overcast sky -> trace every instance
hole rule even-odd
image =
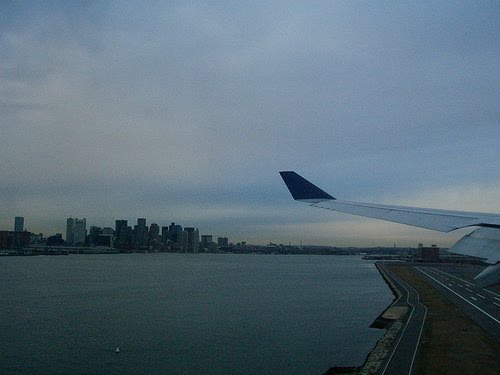
[[[27,230],[46,234],[65,233],[66,217],[87,218],[87,225],[114,226],[115,219],[128,219],[132,226],[140,216],[164,226],[173,221],[184,226],[198,226],[202,234],[227,235],[231,241],[327,244],[334,245],[415,245],[419,242],[448,246],[465,233],[446,234],[311,208],[292,200],[277,171],[293,169],[339,199],[500,213],[500,1],[274,1],[270,2],[184,1],[2,1],[0,7],[0,229],[13,230],[14,216],[24,216]]]

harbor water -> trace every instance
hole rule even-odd
[[[0,374],[69,374],[321,374],[333,366],[360,366],[383,332],[368,327],[392,300],[392,294],[373,264],[354,256],[191,254],[158,254],[73,255],[65,256],[0,257]]]

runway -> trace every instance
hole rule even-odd
[[[434,264],[413,264],[409,263],[403,264],[398,264],[413,268],[419,274],[446,299],[453,303],[496,341],[500,343],[500,293],[493,288],[486,289],[476,287],[471,280],[483,268],[472,265]],[[378,373],[383,375],[392,374],[412,374],[415,367],[415,360],[421,343],[422,335],[426,322],[427,312],[427,307],[420,303],[418,291],[393,273],[381,262],[377,264],[385,271],[386,277],[390,278],[395,287],[401,291],[402,295],[392,306],[407,305],[410,309],[405,319],[403,327],[394,341],[390,350],[380,368]],[[456,327],[460,330],[468,330],[464,327]]]
[[[476,287],[472,282],[451,273],[450,270],[445,271],[438,265],[431,265],[427,266],[418,266],[414,268],[421,274],[444,296],[451,301],[457,306],[480,326],[491,336],[498,342],[500,342],[500,294],[493,290],[485,288]]]

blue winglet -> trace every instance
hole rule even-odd
[[[292,196],[296,200],[334,200],[335,198],[330,195],[296,173],[292,171],[281,171],[280,174],[285,183],[289,190]]]

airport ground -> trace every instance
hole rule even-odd
[[[428,308],[428,312],[414,367],[414,374],[498,374],[500,367],[500,343],[496,338],[500,329],[499,324],[494,322],[493,331],[480,326],[461,308],[454,303],[431,283],[428,277],[417,269],[414,264],[392,264],[387,267],[393,273],[415,288],[418,292],[421,300]],[[472,267],[466,267],[455,265],[455,270],[463,271],[460,275],[470,280],[478,271]],[[446,266],[448,271],[452,271],[454,266]]]
[[[397,262],[380,262],[377,267],[397,296],[394,302],[375,322],[383,324],[389,321],[386,333],[369,355],[365,364],[359,368],[332,368],[324,375],[345,374],[475,374],[498,374],[500,367],[500,294],[498,288],[483,289],[474,287],[471,280],[484,268],[476,265],[450,264],[421,264]]]

